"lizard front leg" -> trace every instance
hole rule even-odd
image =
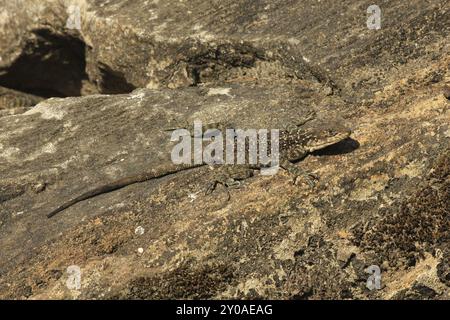
[[[316,182],[319,178],[318,176],[312,173],[306,171],[290,162],[290,161],[286,159],[282,159],[280,162],[280,166],[294,176],[293,180],[294,184],[295,184],[298,177],[303,177],[310,187],[314,187]]]

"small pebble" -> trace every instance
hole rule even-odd
[[[141,236],[139,235],[143,235],[145,231],[145,230],[142,226],[138,226],[135,230],[135,234]]]
[[[40,193],[44,191],[46,187],[46,184],[42,182],[41,182],[39,183],[38,183],[34,185],[33,186],[33,190],[35,194]]]
[[[144,252],[144,249],[142,248],[138,248],[137,251],[140,255],[141,254]]]

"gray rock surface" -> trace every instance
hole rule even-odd
[[[0,86],[47,99],[27,112],[0,118],[0,298],[65,298],[191,298],[386,299],[395,298],[448,299],[450,127],[450,104],[441,91],[450,81],[448,1],[391,1],[380,4],[383,14],[381,30],[366,29],[366,10],[372,1],[123,1],[62,1],[0,0],[0,9],[0,50]],[[232,190],[229,202],[226,191],[220,188],[209,196],[200,192],[215,174],[206,166],[138,184],[77,204],[50,220],[44,216],[50,210],[93,186],[150,168],[166,167],[172,145],[164,129],[185,120],[219,121],[225,119],[240,123],[277,124],[302,115],[313,108],[325,119],[338,118],[353,130],[352,139],[313,155],[297,165],[321,176],[318,185],[312,189],[302,182],[293,185],[291,177],[283,171],[274,176],[253,176],[238,190]],[[383,289],[370,291],[365,287],[368,275],[364,270],[371,265],[381,266]],[[67,266],[78,265],[82,271],[82,287],[78,291],[67,288]],[[67,29],[68,9],[72,4],[80,7],[80,29]],[[146,231],[135,234],[137,226]]]

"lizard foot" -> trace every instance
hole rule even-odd
[[[316,185],[316,181],[320,180],[319,179],[317,175],[303,170],[298,167],[289,167],[288,171],[293,177],[293,184],[295,185],[300,177],[304,179],[308,185],[312,188]]]
[[[284,161],[281,166],[290,173],[293,177],[293,184],[296,184],[297,179],[300,177],[304,178],[305,180],[311,188],[315,186],[317,180],[318,182],[319,178],[316,174],[315,174],[305,171],[299,167],[294,165],[288,161]]]
[[[305,172],[300,175],[295,175],[293,180],[293,184],[295,185],[297,181],[298,178],[301,177],[305,180],[308,185],[312,188],[317,184],[315,183],[319,180],[319,176],[316,176],[318,175],[311,173]]]
[[[219,168],[214,180],[210,183],[207,186],[205,194],[208,195],[212,193],[216,188],[219,184],[223,186],[227,189],[229,195],[229,189],[236,189],[241,187],[244,180],[253,176],[253,170],[245,166],[223,166]]]
[[[230,189],[235,189],[240,188],[242,184],[241,181],[238,181],[233,179],[229,179],[225,181],[223,180],[215,180],[209,183],[206,188],[205,193],[205,195],[208,195],[212,193],[216,189],[219,184],[224,186],[225,188]]]

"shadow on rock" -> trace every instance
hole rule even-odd
[[[352,152],[360,147],[360,145],[358,141],[351,138],[348,138],[335,144],[320,150],[313,152],[313,155],[321,156],[324,155],[335,155],[351,153]]]

